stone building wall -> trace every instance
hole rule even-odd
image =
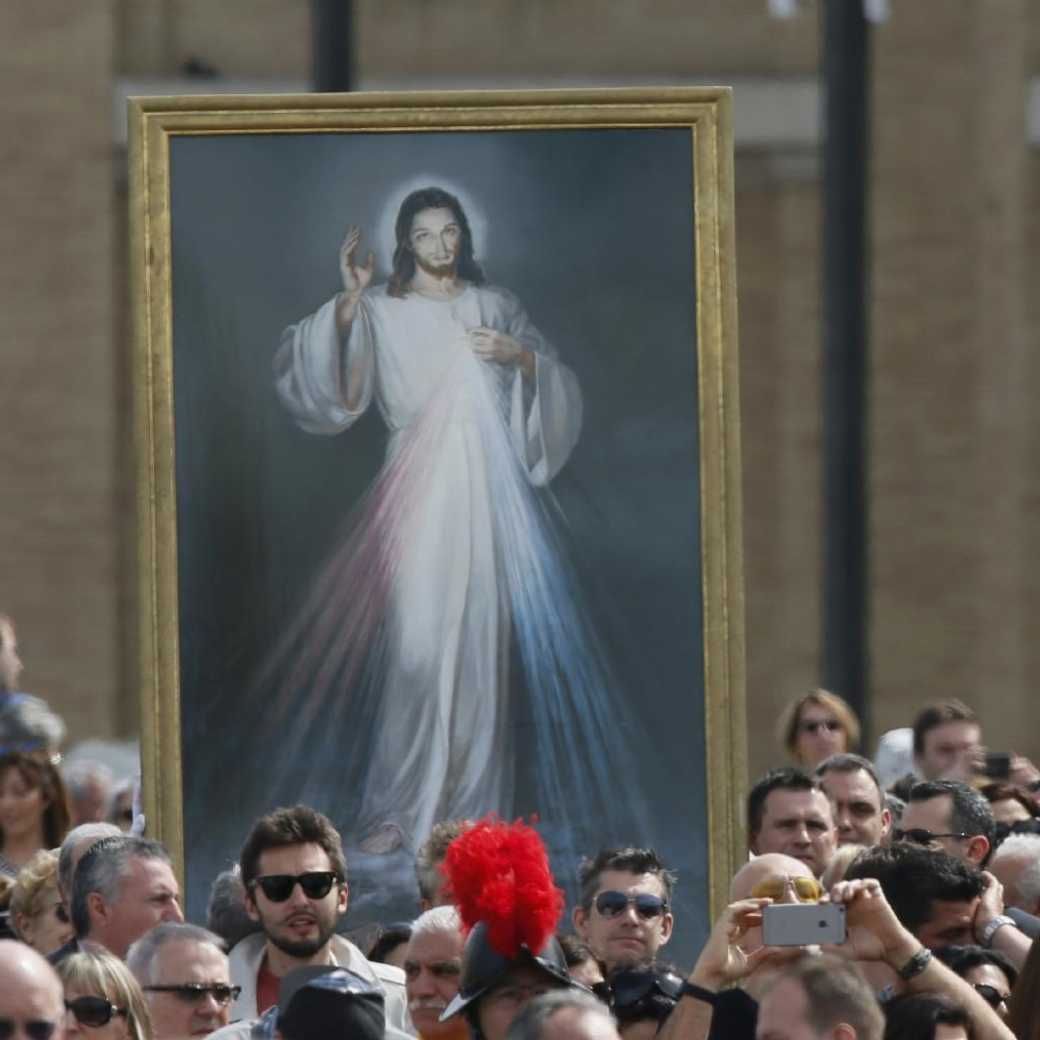
[[[1040,157],[1026,148],[1023,121],[1026,79],[1040,75],[1040,8],[1023,0],[891,0],[892,20],[874,30],[870,423],[872,692],[874,717],[881,728],[901,722],[916,703],[956,693],[984,709],[992,745],[1040,754],[1040,728],[1030,682],[1038,657],[1031,621],[1040,606],[1040,536],[1031,520],[1040,492],[1032,448],[1037,442],[1039,295],[1030,291],[1040,253]],[[6,248],[0,251],[0,303],[7,331],[0,382],[0,488],[0,606],[17,616],[26,654],[28,687],[54,699],[78,735],[133,728],[128,560],[133,548],[126,381],[127,340],[122,155],[113,153],[110,101],[116,77],[172,76],[192,59],[226,76],[308,80],[309,6],[300,0],[14,1],[0,10],[0,35],[6,41],[1,109]],[[754,151],[737,153],[737,217],[743,423],[750,750],[753,772],[776,759],[771,730],[780,704],[819,678],[821,513],[819,180],[813,156]],[[766,0],[524,0],[358,0],[357,69],[362,82],[414,86],[666,82],[707,78],[812,76],[817,67],[816,3],[793,21],[770,20]]]

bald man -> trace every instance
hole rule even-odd
[[[31,1033],[39,1040],[63,1040],[65,1033],[65,1009],[62,985],[55,971],[41,955],[25,944],[11,940],[0,940],[0,1021],[13,1023],[14,1029],[10,1040],[29,1040],[29,1026],[34,1026]]]
[[[698,1040],[709,1035],[716,1036],[753,1036],[757,1017],[757,998],[770,984],[775,972],[801,955],[801,948],[767,948],[762,945],[761,926],[742,920],[743,913],[758,910],[753,901],[767,898],[779,903],[812,902],[820,898],[821,888],[810,868],[800,859],[781,853],[766,853],[745,864],[732,879],[730,894],[731,905],[714,928],[684,988],[683,996],[657,1034],[659,1040]],[[739,988],[724,989],[725,985],[740,978]]]
[[[737,872],[731,884],[730,897],[731,902],[751,898],[770,898],[777,902],[817,902],[822,892],[821,887],[804,861],[782,853],[767,853],[753,859]]]

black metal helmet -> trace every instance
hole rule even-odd
[[[533,953],[523,944],[515,957],[509,958],[496,951],[488,940],[488,923],[481,921],[475,925],[468,938],[464,949],[462,973],[459,991],[441,1016],[442,1021],[461,1011],[465,1011],[472,1023],[476,1002],[514,967],[529,966],[544,972],[554,983],[585,989],[569,976],[562,947],[553,935],[539,952]]]

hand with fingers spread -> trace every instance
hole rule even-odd
[[[357,264],[357,255],[361,237],[360,229],[353,225],[349,227],[339,251],[339,264],[343,290],[337,303],[336,316],[341,335],[344,334],[352,321],[362,294],[371,282],[374,273],[375,261],[373,252],[369,251],[364,264]]]
[[[339,263],[344,292],[351,297],[358,298],[371,281],[374,271],[375,258],[373,252],[369,250],[364,265],[357,265],[357,253],[361,237],[360,229],[353,224],[348,230],[339,252]]]

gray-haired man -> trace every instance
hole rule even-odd
[[[532,999],[513,1020],[508,1031],[507,1040],[620,1040],[616,1024],[606,1005],[592,995],[576,989],[550,991]]]
[[[220,937],[205,929],[185,923],[165,923],[157,926],[133,943],[127,954],[127,964],[144,991],[149,1005],[155,1040],[177,1040],[191,1036],[206,1036],[228,1023],[231,1004],[239,989],[231,985],[227,958]]]
[[[144,838],[123,835],[102,839],[88,849],[76,867],[72,882],[71,917],[77,938],[98,943],[120,958],[124,958],[131,944],[156,925],[165,922],[182,922],[179,887],[172,870],[168,854],[161,844]]]

